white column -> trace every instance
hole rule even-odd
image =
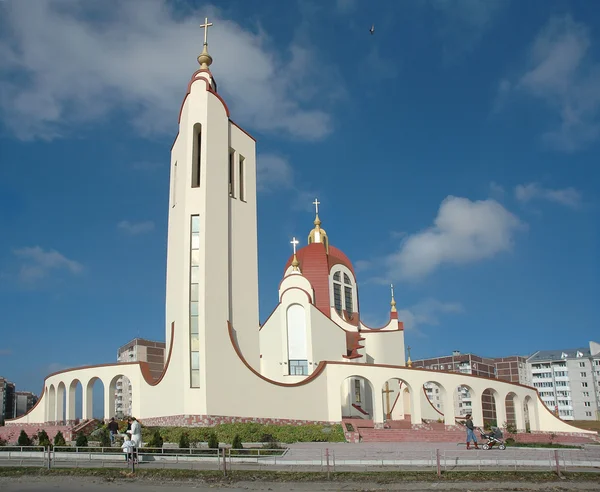
[[[64,422],[64,416],[65,388],[64,384],[60,384],[57,388],[56,403],[56,422]]]
[[[373,420],[375,428],[383,428],[384,420],[384,414],[385,412],[382,399],[381,385],[377,386],[374,385],[372,398],[373,412]],[[365,386],[369,384],[365,380]]]
[[[516,427],[518,432],[525,432],[525,423],[523,406],[523,402],[520,397],[515,395],[513,398],[513,402],[515,414]]]
[[[111,416],[114,416],[115,408],[115,387],[111,388],[111,383],[103,381],[104,389],[104,421],[108,421]]]
[[[411,412],[410,410],[411,418],[411,424],[413,425],[422,423],[422,411],[421,398],[422,386],[417,387],[419,388],[413,390],[413,387],[410,388],[410,396]]]
[[[440,387],[441,397],[443,401],[443,405],[444,421],[445,425],[456,425],[456,418],[454,400],[454,396],[453,392],[447,391],[445,387]]]
[[[471,396],[472,410],[471,409],[473,423],[475,427],[482,427],[484,426],[482,406],[481,394],[475,393],[473,389],[469,387],[469,392]]]
[[[93,418],[93,383],[89,381],[82,383],[82,420],[88,420]]]
[[[73,381],[69,387],[68,386],[66,397],[66,418],[67,422],[73,422],[76,418],[76,382],[74,385]]]
[[[505,422],[507,421],[507,417],[505,405],[505,395],[503,398],[499,393],[494,393],[494,398],[496,414],[497,427],[503,427]]]

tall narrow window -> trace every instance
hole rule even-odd
[[[342,311],[342,309],[341,285],[335,282],[334,284],[334,306],[336,310],[340,315]]]
[[[176,205],[177,201],[177,195],[176,197],[177,189],[177,163],[176,161],[173,168],[172,181],[172,207],[173,209]]]
[[[200,281],[199,277],[200,259],[200,219],[199,215],[191,215],[190,270],[190,292],[189,290],[190,302],[189,312],[190,320],[190,387],[195,388],[200,387],[200,353],[199,322],[199,285]]]
[[[356,379],[354,381],[355,402],[357,403],[361,403],[361,384],[360,380]]]
[[[201,177],[201,164],[202,136],[201,125],[198,123],[194,125],[193,132],[193,141],[192,164],[192,187],[195,188],[200,187]]]
[[[245,158],[239,154],[239,197],[241,201],[246,201],[246,183],[245,162]]]
[[[232,148],[229,151],[229,196],[235,199],[235,152]]]
[[[348,314],[348,315],[352,315],[353,311],[352,296],[352,288],[347,286],[346,285],[344,289],[345,299],[345,307]]]

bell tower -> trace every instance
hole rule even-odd
[[[210,395],[215,395],[225,370],[221,363],[223,350],[231,350],[227,321],[233,325],[235,342],[248,362],[255,368],[259,368],[259,344],[257,232],[256,205],[256,152],[254,139],[230,120],[228,107],[217,91],[217,84],[209,68],[213,61],[208,52],[207,33],[212,23],[204,22],[204,46],[198,60],[200,67],[192,76],[180,111],[179,131],[172,148],[171,161],[167,254],[166,306],[167,348],[171,342],[171,326],[174,322],[173,347],[169,370],[180,378],[175,394],[183,394],[183,414],[211,414]]]

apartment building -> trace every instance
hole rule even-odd
[[[595,342],[589,342],[589,347],[570,349],[548,350],[535,352],[527,359],[527,363],[533,386],[538,389],[540,397],[547,407],[563,420],[600,420],[600,344]]]
[[[162,342],[152,341],[140,338],[135,338],[126,344],[120,347],[117,352],[117,362],[131,362],[140,361],[148,363],[151,375],[156,379],[160,376],[164,368],[165,352],[166,343]],[[116,382],[115,403],[115,416],[120,418],[132,415],[132,398],[136,395],[133,395],[131,383],[126,377],[122,377]]]
[[[37,395],[31,392],[23,391],[15,391],[14,398],[14,418],[20,417],[28,412],[37,403],[38,399]]]
[[[0,425],[4,425],[5,420],[8,419],[14,418],[14,403],[15,385],[4,378],[0,376]]]
[[[527,358],[522,356],[515,356],[496,358],[487,358],[472,354],[463,354],[459,351],[455,351],[449,356],[418,360],[413,362],[413,367],[420,367],[425,369],[450,371],[479,376],[501,379],[522,384],[531,385],[530,377],[527,370]],[[458,417],[462,417],[472,412],[472,399],[468,386],[459,386],[456,390],[454,401],[455,405],[455,413]],[[495,403],[491,394],[483,393],[482,402],[483,417],[485,421],[496,421]],[[434,384],[427,382],[424,386],[426,394],[434,407],[443,413],[442,404],[439,395],[439,388]],[[514,421],[514,413],[510,401],[506,406],[508,421]]]

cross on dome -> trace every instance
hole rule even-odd
[[[318,215],[319,212],[318,207],[320,204],[320,203],[316,197],[314,202],[312,202],[315,207],[316,211],[316,215]]]
[[[294,256],[296,253],[296,248],[299,243],[299,242],[294,236],[291,242],[290,240],[290,242],[293,246],[293,250]]]

